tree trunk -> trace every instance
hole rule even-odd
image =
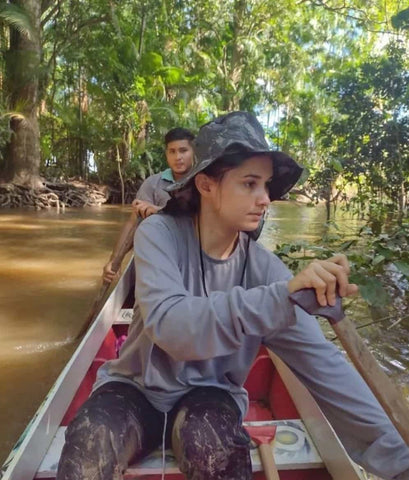
[[[9,95],[11,116],[10,126],[13,133],[6,152],[6,166],[5,177],[6,181],[38,188],[41,184],[39,173],[40,165],[40,136],[38,118],[39,97],[38,93],[39,85],[39,69],[41,54],[41,0],[12,0],[11,2],[25,9],[32,22],[32,34],[28,36],[15,30],[11,30],[10,41],[10,48],[7,53],[6,59],[7,77],[7,90]]]
[[[226,51],[225,55],[224,66],[223,70],[225,71],[223,101],[222,108],[226,111],[230,111],[239,110],[240,106],[240,97],[239,86],[242,78],[243,68],[243,47],[242,43],[243,29],[243,19],[246,8],[246,4],[245,0],[234,0],[232,34],[230,59],[228,60],[228,55]]]

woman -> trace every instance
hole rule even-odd
[[[315,261],[294,277],[277,257],[254,241],[269,202],[284,195],[298,179],[302,169],[286,154],[269,151],[261,126],[251,114],[234,111],[200,128],[195,147],[197,164],[189,174],[170,188],[172,197],[163,213],[145,219],[135,234],[134,247],[136,274],[134,318],[126,341],[117,360],[106,363],[99,371],[96,389],[67,430],[66,441],[59,468],[58,479],[120,479],[129,462],[143,457],[160,444],[171,444],[184,476],[193,480],[251,479],[249,439],[241,424],[249,402],[243,384],[261,344],[274,350],[293,370],[310,390],[331,422],[353,459],[370,471],[389,479],[409,479],[409,451],[358,374],[350,367],[336,347],[325,340],[316,320],[291,303],[288,294],[303,288],[314,288],[320,305],[334,305],[336,290],[343,296],[354,294],[358,288],[348,282],[348,265],[344,256],[336,256],[326,261]]]

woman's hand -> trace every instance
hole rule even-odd
[[[350,272],[348,261],[345,255],[338,254],[326,260],[315,260],[308,265],[288,282],[288,289],[290,294],[304,288],[315,288],[317,300],[321,306],[334,306],[336,302],[336,295],[337,293],[342,297],[353,295],[357,293],[358,289],[357,285],[349,283],[348,276]]]
[[[159,212],[160,208],[146,201],[136,199],[132,202],[133,210],[133,211],[144,219],[153,214]]]

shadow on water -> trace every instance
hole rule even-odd
[[[67,210],[60,214],[53,211],[36,212],[12,210],[0,211],[0,359],[2,367],[0,374],[0,465],[4,461],[15,442],[38,407],[75,348],[72,340],[79,331],[88,313],[100,285],[101,268],[107,260],[122,224],[129,216],[130,208],[105,206],[93,209]],[[329,232],[325,225],[325,210],[287,202],[272,204],[269,217],[260,241],[273,251],[278,243],[302,240],[312,242],[321,238]],[[377,326],[360,330],[367,337],[376,354],[386,368],[400,379],[407,377],[408,361],[408,325],[403,323],[387,333]],[[354,235],[360,223],[348,217],[338,217],[337,222],[342,235]],[[359,302],[353,305],[354,318],[363,323],[367,322],[367,312]]]

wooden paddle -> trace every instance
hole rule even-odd
[[[272,449],[272,443],[275,437],[277,427],[274,425],[246,425],[245,427],[251,438],[258,446],[258,448],[266,479],[267,480],[279,480],[279,476]]]
[[[119,271],[121,265],[124,258],[128,251],[132,248],[135,231],[142,219],[142,218],[135,215],[135,219],[131,217],[133,221],[128,223],[125,230],[122,232],[120,242],[117,248],[114,256],[112,260],[112,269],[115,273]],[[103,281],[101,286],[85,322],[78,334],[76,335],[75,340],[79,340],[86,333],[101,309],[105,302],[105,298],[111,284],[111,282]]]
[[[334,307],[321,307],[316,300],[315,289],[302,289],[290,295],[290,299],[310,314],[324,317],[328,319],[333,329],[351,360],[374,394],[396,428],[409,447],[409,407],[404,397],[397,387],[381,368],[362,339],[359,335],[352,321],[346,317],[343,311],[341,299],[339,296]]]

